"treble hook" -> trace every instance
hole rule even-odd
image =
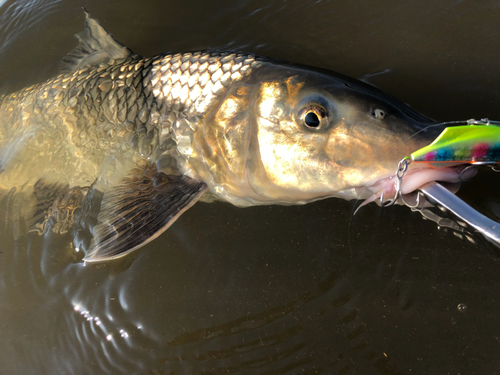
[[[417,195],[415,200],[415,204],[410,204],[405,200],[403,195],[401,194],[400,198],[403,203],[408,207],[413,210],[418,210],[421,202],[420,203],[420,198],[422,195],[423,194],[419,191],[418,190]]]
[[[401,194],[402,182],[403,177],[406,172],[408,168],[408,166],[411,162],[411,158],[405,157],[399,162],[398,167],[398,168],[395,173],[396,180],[395,183],[395,195],[393,199],[388,202],[390,203],[384,204],[383,197],[383,192],[381,195],[381,203],[382,207],[389,207],[395,204]]]

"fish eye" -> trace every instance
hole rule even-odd
[[[324,127],[328,122],[328,114],[326,109],[322,106],[318,104],[309,104],[300,110],[299,115],[300,123],[306,127],[312,129],[320,129]]]
[[[386,111],[377,108],[372,111],[371,114],[375,119],[381,120],[385,118],[387,114]]]

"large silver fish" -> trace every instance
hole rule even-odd
[[[362,198],[393,192],[395,183],[391,178],[400,159],[428,143],[433,136],[420,131],[431,122],[389,96],[367,85],[345,77],[241,53],[198,52],[142,58],[115,41],[98,23],[87,15],[85,29],[78,35],[79,45],[64,58],[60,75],[46,82],[3,97],[0,103],[0,191],[6,214],[18,235],[22,230],[73,232],[75,247],[85,249],[87,262],[108,260],[131,252],[156,238],[196,201],[219,199],[241,207],[268,204],[302,204],[327,197]],[[404,192],[408,192],[431,180],[458,181],[456,170],[411,170],[405,178]],[[408,175],[425,176],[421,180],[409,179]]]

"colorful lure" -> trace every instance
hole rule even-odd
[[[467,121],[467,126],[455,126],[446,128],[432,143],[418,150],[411,154],[411,161],[425,163],[433,168],[444,167],[466,163],[475,164],[493,164],[500,163],[500,126],[500,122],[483,119],[477,121],[472,119]]]
[[[488,164],[492,165],[500,163],[500,122],[496,121],[491,121],[485,118],[478,121],[473,119],[466,121],[459,121],[436,124],[436,126],[459,124],[468,124],[464,126],[456,126],[448,127],[430,144],[412,153],[410,157],[403,158],[399,163],[395,175],[395,197],[387,203],[383,202],[383,193],[381,196],[382,206],[387,207],[393,205],[401,198],[405,202],[401,194],[402,181],[410,163],[424,163],[433,168],[446,167],[462,164]],[[412,206],[407,203],[406,204],[412,207],[417,207],[419,203],[418,198],[416,206]]]

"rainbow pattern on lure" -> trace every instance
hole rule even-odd
[[[465,121],[457,121],[441,123],[435,126],[458,124],[462,124],[466,123],[467,125],[447,127],[432,143],[414,152],[408,157],[403,158],[399,163],[395,175],[395,197],[386,204],[383,203],[383,194],[381,198],[384,207],[388,207],[396,203],[401,194],[402,181],[410,163],[424,163],[433,168],[448,167],[461,164],[486,165],[492,165],[500,163],[500,121],[491,121],[486,118],[479,120],[472,119]],[[358,209],[364,205],[363,203]]]
[[[500,122],[484,119],[477,121],[472,119],[467,121],[468,125],[460,126],[448,127],[430,144],[418,150],[411,154],[410,158],[412,162],[422,162],[434,168],[443,167],[467,163],[474,164],[493,164],[500,163],[500,126]]]

